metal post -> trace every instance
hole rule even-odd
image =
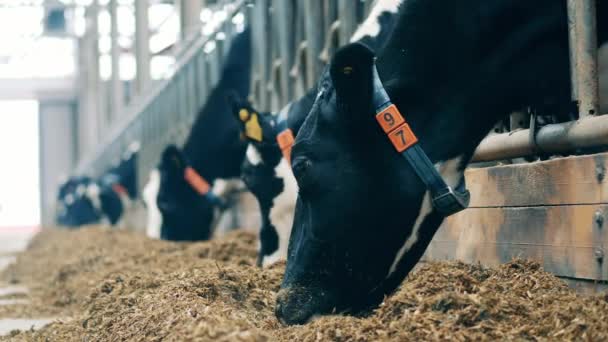
[[[114,121],[120,112],[123,102],[123,95],[122,84],[120,78],[120,48],[118,44],[118,39],[119,33],[118,29],[117,8],[117,0],[110,0],[109,5],[109,9],[111,20],[111,66],[112,76],[111,74],[110,98],[111,106],[109,122]]]
[[[270,22],[268,12],[269,0],[258,0],[252,10],[252,17],[256,19],[252,21],[253,45],[255,48],[254,60],[255,74],[254,78],[257,83],[259,94],[258,92],[257,104],[262,108],[267,109],[270,104],[268,93],[266,87],[270,78],[270,65],[271,61],[269,33],[270,29]]]
[[[150,61],[149,38],[149,30],[148,9],[149,5],[148,0],[135,0],[135,16],[136,30],[135,34],[136,56],[136,90],[137,94],[143,94],[150,81]]]
[[[86,10],[87,23],[86,42],[86,71],[87,75],[86,88],[86,104],[81,115],[87,117],[83,121],[87,122],[88,128],[85,133],[90,141],[96,141],[102,136],[105,123],[105,118],[102,114],[101,108],[102,104],[99,94],[100,88],[99,59],[99,54],[98,39],[99,35],[98,20],[98,6],[96,0]],[[89,152],[89,144],[80,151],[84,153]],[[90,147],[94,147],[93,143]]]
[[[568,21],[569,43],[570,74],[571,80],[571,98],[574,102],[578,100],[578,92],[577,69],[577,64],[576,59],[577,55],[576,50],[576,26],[575,24],[576,20],[575,16],[576,10],[576,4],[577,0],[568,0]]]
[[[340,31],[340,44],[342,45],[348,42],[355,31],[357,27],[357,8],[356,3],[350,0],[339,0],[339,9]]]
[[[574,17],[575,33],[570,29],[570,39],[575,38],[574,44],[571,43],[571,50],[574,49],[575,56],[573,59],[576,66],[576,70],[573,80],[579,103],[579,115],[581,118],[589,115],[594,115],[598,114],[599,108],[599,89],[597,73],[598,69],[597,64],[596,0],[569,0],[568,6],[570,22]]]
[[[293,14],[294,10],[292,1],[274,0],[275,12],[277,15],[277,23],[279,56],[281,56],[281,87],[284,98],[288,100],[293,98],[293,85],[289,78],[289,71],[294,62],[294,55],[295,45],[293,40],[294,34]],[[285,103],[281,103],[283,106]]]
[[[305,26],[307,46],[307,66],[308,82],[307,86],[310,88],[314,85],[323,68],[323,63],[320,58],[320,55],[322,51],[324,39],[323,38],[323,9],[319,0],[310,0],[304,2],[305,22]]]
[[[196,32],[200,25],[200,17],[202,1],[198,0],[181,0],[180,7],[180,15],[181,35],[181,39],[185,41],[189,40]]]

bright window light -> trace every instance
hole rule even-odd
[[[4,160],[0,169],[0,221],[0,226],[8,227],[29,226],[38,226],[40,222],[39,158],[39,143],[38,102],[31,100],[24,100],[20,101],[0,101],[0,154]]]

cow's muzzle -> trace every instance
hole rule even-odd
[[[306,324],[313,316],[330,313],[334,309],[335,297],[328,292],[318,287],[303,287],[294,285],[281,289],[278,294],[275,310],[276,316],[281,323],[285,325]]]

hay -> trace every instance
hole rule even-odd
[[[413,273],[395,295],[387,299],[378,309],[364,317],[338,316],[322,317],[305,326],[282,327],[274,317],[274,299],[280,283],[284,264],[262,271],[254,266],[256,251],[255,237],[248,233],[234,233],[222,239],[205,243],[181,244],[149,240],[135,233],[90,228],[77,231],[46,231],[36,237],[28,250],[19,256],[17,262],[0,276],[3,281],[30,286],[32,304],[18,311],[15,305],[10,309],[33,317],[50,316],[64,318],[36,332],[16,332],[4,339],[20,341],[75,340],[81,341],[114,340],[145,341],[345,341],[447,339],[456,340],[499,339],[536,340],[608,340],[608,294],[586,297],[577,295],[560,280],[545,272],[534,262],[517,260],[494,269],[459,263],[426,263]]]

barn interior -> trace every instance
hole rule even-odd
[[[264,212],[241,171],[241,161],[251,161],[251,141],[262,141],[263,113],[271,113],[273,127],[296,100],[304,98],[316,85],[335,52],[348,43],[378,5],[396,9],[403,0],[0,0],[0,71],[0,187],[0,341],[124,340],[129,341],[282,341],[527,340],[608,340],[608,176],[608,45],[596,44],[604,14],[597,12],[598,0],[562,0],[567,11],[571,96],[567,116],[526,107],[501,119],[479,144],[464,174],[470,197],[467,208],[445,219],[414,269],[394,292],[377,306],[354,312],[335,309],[302,325],[287,325],[276,316],[276,303],[287,264],[286,256],[262,256],[264,224],[283,214],[290,229],[298,190],[286,186],[272,204],[289,197],[288,213]],[[209,208],[195,208],[194,212],[210,211],[206,220],[165,203],[166,196],[182,196],[178,185],[166,186],[165,163],[185,164],[183,177],[188,191],[211,203]],[[236,111],[240,135],[228,130],[220,120],[233,112],[232,91],[219,94],[229,78],[245,83],[246,121],[239,106]],[[247,53],[235,48],[247,31],[250,37]],[[197,152],[215,164],[198,168]],[[240,62],[248,65],[232,76],[229,69]],[[172,235],[166,226],[175,222],[181,231]],[[227,152],[238,141],[239,157]],[[182,152],[166,158],[170,145]],[[239,165],[227,171],[235,157]],[[167,210],[179,212],[169,218]]]

